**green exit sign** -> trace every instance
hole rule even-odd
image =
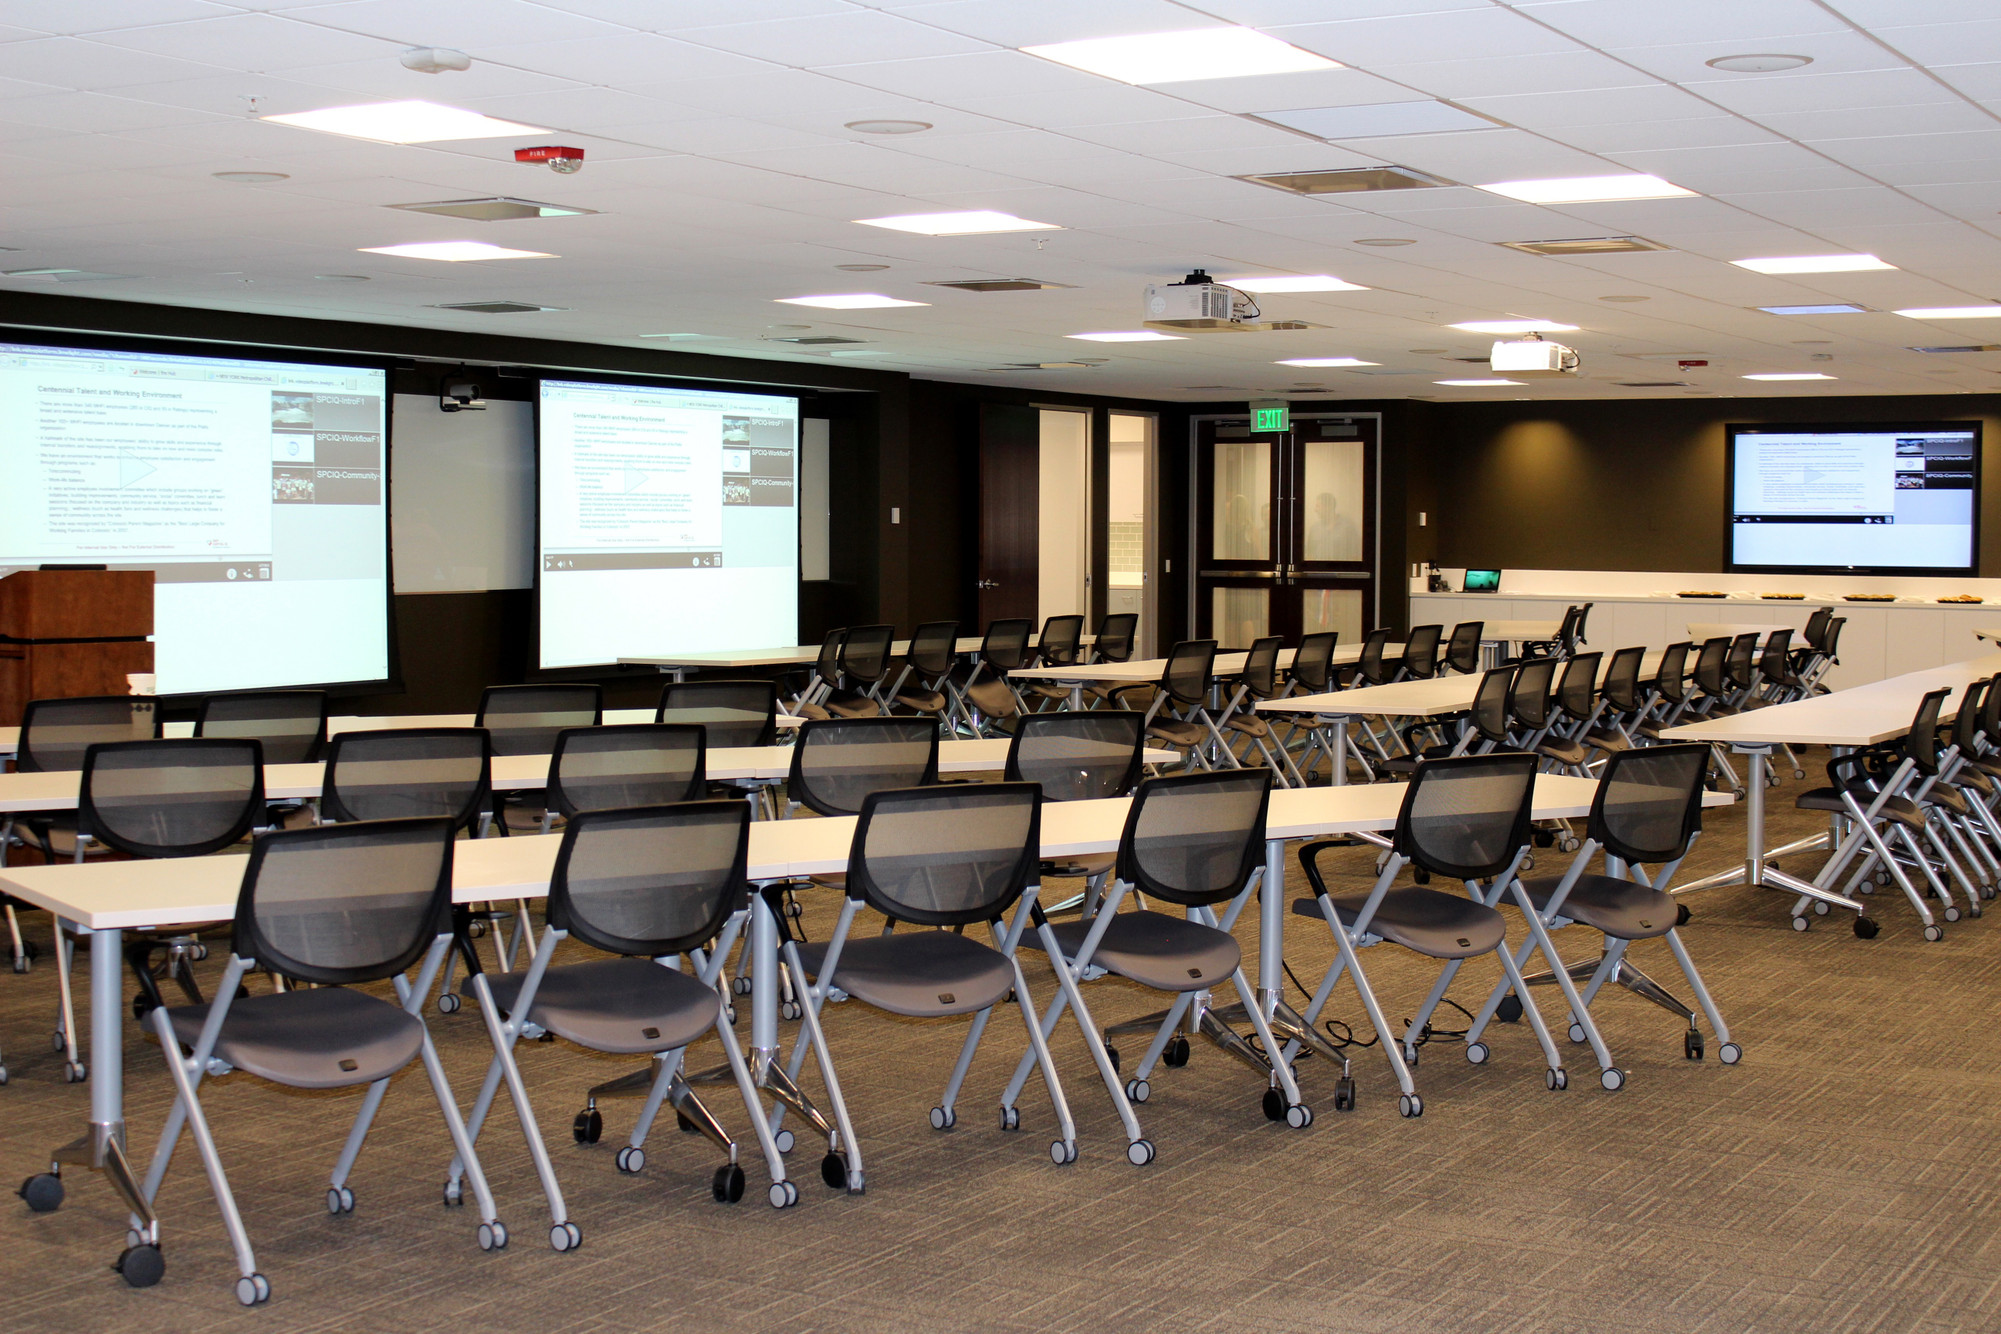
[[[1284,433],[1290,430],[1290,407],[1286,402],[1262,402],[1251,404],[1253,433]]]

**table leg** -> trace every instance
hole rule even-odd
[[[1333,742],[1330,748],[1332,767],[1331,784],[1337,786],[1346,785],[1348,734],[1349,718],[1343,714],[1332,717]]]
[[[1258,991],[1260,1007],[1268,1020],[1282,998],[1283,978],[1283,932],[1285,923],[1284,842],[1273,838],[1267,842],[1264,878],[1260,888],[1260,918]]]
[[[775,1060],[778,1049],[779,995],[779,963],[777,924],[770,906],[761,894],[752,894],[749,948],[751,953],[751,1042],[750,1061],[753,1072],[761,1075]]]
[[[1676,897],[1704,889],[1740,884],[1792,893],[1861,913],[1865,911],[1864,903],[1786,873],[1767,863],[1774,850],[1767,849],[1765,830],[1765,800],[1771,744],[1733,745],[1732,749],[1747,756],[1746,802],[1747,832],[1746,858],[1741,872],[1735,869],[1700,879],[1669,891]],[[1818,837],[1787,845],[1786,850],[1798,850],[1818,844]]]

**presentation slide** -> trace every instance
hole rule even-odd
[[[1934,423],[1914,426],[1728,427],[1732,465],[1731,569],[1758,571],[1811,570],[1895,573],[1970,573],[1975,569],[1979,423]]]
[[[0,344],[0,575],[49,563],[154,570],[157,691],[169,694],[384,679],[388,675],[386,513],[384,501],[386,378],[380,369]]]
[[[604,665],[626,657],[792,645],[798,635],[798,400],[792,397],[549,380],[540,385],[537,462],[539,662],[543,668]]]

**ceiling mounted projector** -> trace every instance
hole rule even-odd
[[[487,405],[482,396],[480,386],[469,381],[447,379],[441,387],[440,409],[445,412],[454,412],[470,410],[484,410]]]
[[[1306,329],[1319,326],[1296,320],[1260,322],[1261,311],[1255,299],[1241,290],[1214,281],[1204,270],[1196,269],[1176,284],[1148,284],[1144,296],[1145,327],[1182,333],[1216,331],[1253,332]]]
[[[1559,378],[1579,375],[1582,360],[1576,351],[1563,345],[1542,339],[1539,335],[1532,333],[1520,340],[1498,341],[1492,345],[1490,357],[1491,369],[1495,374],[1531,378]]]

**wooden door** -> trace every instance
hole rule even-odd
[[[979,559],[977,579],[979,625],[976,633],[998,618],[1035,618],[1038,612],[1040,415],[1036,408],[985,403],[981,408],[979,439]]]

